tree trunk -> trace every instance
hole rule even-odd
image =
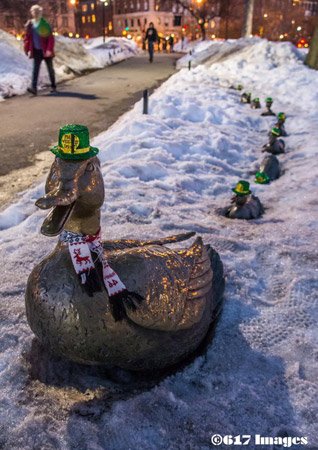
[[[202,39],[202,41],[206,40],[206,35],[205,22],[199,24],[201,29]]]
[[[253,27],[253,22],[254,6],[255,0],[245,0],[245,19],[242,33],[242,37],[250,37],[252,33]]]
[[[305,64],[314,69],[318,70],[318,25],[317,25],[310,45],[310,49],[305,61]]]

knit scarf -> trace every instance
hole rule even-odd
[[[104,256],[103,247],[101,241],[100,229],[95,235],[87,235],[79,234],[64,230],[61,234],[60,239],[63,242],[67,243],[73,266],[77,274],[80,276],[81,284],[86,284],[89,272],[95,269],[95,261],[99,260],[102,264],[103,276],[103,281],[109,297],[112,297],[126,290],[126,287],[114,270],[110,266]],[[94,262],[91,251],[96,254],[96,258]]]

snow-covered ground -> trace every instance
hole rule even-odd
[[[86,71],[105,67],[131,57],[137,54],[139,50],[136,44],[132,41],[125,38],[107,38],[104,44],[102,38],[94,38],[86,42],[81,39],[74,39],[58,36],[56,39],[54,64],[58,82],[71,78]],[[0,100],[6,97],[24,94],[30,85],[30,81],[32,70],[32,61],[24,55],[22,42],[17,41],[15,37],[1,30],[0,31]],[[39,83],[39,87],[43,87],[49,83],[47,71],[44,62],[40,74]]]
[[[218,250],[225,265],[226,285],[224,308],[213,340],[206,352],[182,370],[156,383],[121,372],[106,373],[101,369],[83,367],[50,356],[38,346],[26,322],[23,299],[28,275],[35,264],[54,247],[56,240],[40,236],[39,229],[45,214],[35,209],[34,202],[43,192],[43,184],[22,195],[19,203],[12,205],[0,215],[2,267],[0,314],[2,322],[0,332],[0,447],[6,449],[62,449],[117,450],[136,449],[207,450],[213,448],[209,440],[213,434],[278,436],[283,435],[308,437],[309,446],[295,445],[293,449],[318,449],[318,367],[317,296],[318,290],[317,211],[318,163],[317,159],[318,119],[318,74],[304,66],[297,52],[287,44],[275,44],[257,40],[234,52],[220,63],[200,65],[191,71],[184,69],[170,79],[150,97],[150,115],[142,115],[140,102],[111,128],[94,139],[94,145],[99,146],[106,191],[105,202],[102,213],[103,238],[136,237],[156,237],[193,229]],[[274,99],[273,110],[287,113],[286,154],[279,157],[284,172],[281,178],[267,186],[254,185],[252,176],[263,156],[260,150],[274,121],[239,103],[239,93],[223,86],[240,83],[262,99],[271,95]],[[249,222],[230,220],[217,214],[215,210],[229,203],[232,188],[241,178],[249,180],[267,210],[262,218]],[[274,450],[272,446],[254,446],[252,439],[248,449]]]

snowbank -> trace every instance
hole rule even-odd
[[[102,38],[96,38],[88,41],[71,39],[59,36],[56,40],[54,64],[58,82],[68,79],[89,70],[99,69],[121,61],[137,54],[139,50],[134,42],[124,38],[107,38],[105,43],[102,42]],[[23,50],[22,42],[18,42],[13,36],[0,30],[0,99],[14,95],[20,95],[25,93],[27,88],[30,84],[30,79],[32,71],[32,62],[24,55]],[[40,71],[39,86],[42,87],[48,83],[48,76],[44,67]]]
[[[306,447],[298,445],[297,449],[314,449],[317,444],[318,419],[317,246],[317,222],[314,212],[317,202],[318,168],[316,144],[318,137],[318,117],[312,100],[307,107],[298,98],[310,99],[318,90],[318,80],[315,72],[300,64],[292,48],[282,44],[255,43],[241,56],[245,87],[261,96],[270,95],[275,99],[273,110],[287,112],[286,155],[280,156],[284,172],[282,177],[268,186],[254,185],[253,175],[262,157],[260,150],[274,119],[260,117],[260,112],[239,103],[239,92],[222,87],[222,83],[242,82],[242,73],[234,70],[241,64],[234,54],[232,71],[230,59],[220,66],[207,64],[192,71],[182,70],[170,79],[150,97],[150,115],[143,115],[140,102],[111,128],[94,139],[94,145],[99,147],[106,192],[102,215],[103,238],[157,237],[187,230],[195,230],[221,253],[227,277],[224,308],[213,339],[206,352],[184,369],[156,383],[118,371],[106,374],[102,369],[83,367],[51,356],[38,346],[26,322],[23,298],[28,274],[34,265],[55,246],[56,240],[38,235],[45,214],[35,208],[34,201],[43,193],[43,185],[23,194],[21,200],[0,215],[2,260],[0,352],[0,441],[4,449],[65,448],[83,448],[99,450],[176,449],[207,450],[211,448],[210,438],[214,434],[253,435],[248,449],[256,449],[253,436],[307,436],[310,444]],[[232,188],[241,177],[250,180],[254,191],[263,202],[267,213],[260,219],[248,222],[227,220],[215,211],[229,202]],[[281,79],[284,58],[290,75]],[[264,51],[256,67],[253,63],[262,47]],[[281,54],[279,66],[273,54]],[[288,85],[292,95],[285,96]]]

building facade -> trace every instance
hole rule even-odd
[[[200,27],[195,18],[189,12],[180,5],[171,0],[113,0],[113,14],[114,32],[116,36],[127,36],[141,42],[146,30],[151,22],[153,23],[158,32],[160,37],[163,38],[173,35],[178,39],[186,35],[192,38],[198,38],[200,34]],[[207,23],[207,35],[215,33],[218,26],[219,20],[217,17]]]
[[[113,28],[112,5],[110,0],[103,1],[99,0],[79,0],[76,5],[77,7],[76,18],[78,34],[82,37],[95,37],[103,35],[104,32],[106,37],[107,36],[113,35]]]

